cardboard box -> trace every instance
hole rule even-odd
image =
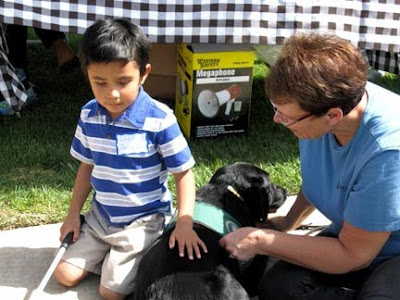
[[[174,100],[175,98],[176,75],[177,55],[177,44],[161,44],[155,43],[151,45],[150,59],[150,63],[152,66],[151,72],[143,86],[147,93],[156,99],[163,101]]]
[[[247,132],[249,123],[254,59],[254,51],[247,45],[237,45],[179,44],[178,49],[177,82],[175,105],[175,113],[182,130],[187,138],[193,138],[216,136],[224,134],[235,134]]]

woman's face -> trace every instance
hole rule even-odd
[[[324,120],[323,116],[316,116],[308,112],[301,109],[297,103],[293,102],[280,105],[281,104],[276,104],[271,100],[271,105],[273,106],[275,113],[273,121],[286,127],[297,137],[300,139],[315,139],[320,137],[329,131],[326,123]]]

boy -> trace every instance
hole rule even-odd
[[[192,221],[195,193],[194,178],[191,170],[194,160],[172,112],[167,106],[154,100],[141,88],[151,69],[149,62],[149,40],[138,27],[122,19],[114,20],[99,20],[87,29],[82,39],[80,53],[81,64],[87,74],[95,98],[83,107],[71,149],[71,155],[82,162],[78,171],[68,215],[61,228],[61,240],[70,232],[74,233],[73,242],[54,273],[57,280],[65,286],[75,286],[91,272],[101,273],[100,295],[106,299],[122,299],[134,290],[134,280],[139,260],[146,249],[162,232],[165,214],[171,212],[172,197],[167,187],[167,171],[175,176],[178,208],[178,222],[170,240],[170,249],[177,243],[180,256],[184,256],[185,247],[190,260],[194,254],[200,259],[200,248],[206,253],[206,247],[193,230]],[[86,216],[86,221],[81,227],[79,214],[92,188],[95,192],[90,210]]]

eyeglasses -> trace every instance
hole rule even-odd
[[[311,114],[311,113],[304,116],[293,121],[289,121],[289,120],[287,117],[277,110],[277,108],[271,103],[272,106],[274,111],[275,115],[278,115],[281,121],[279,123],[282,125],[286,127],[289,127],[312,116],[314,114]]]

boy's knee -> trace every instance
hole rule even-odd
[[[68,287],[72,287],[75,286],[86,277],[89,273],[88,271],[81,269],[66,262],[62,261],[58,265],[53,274],[56,280],[61,284]]]
[[[126,295],[121,294],[113,291],[107,288],[102,285],[100,285],[99,288],[99,293],[102,298],[107,300],[110,299],[117,300],[121,300],[125,299]]]

